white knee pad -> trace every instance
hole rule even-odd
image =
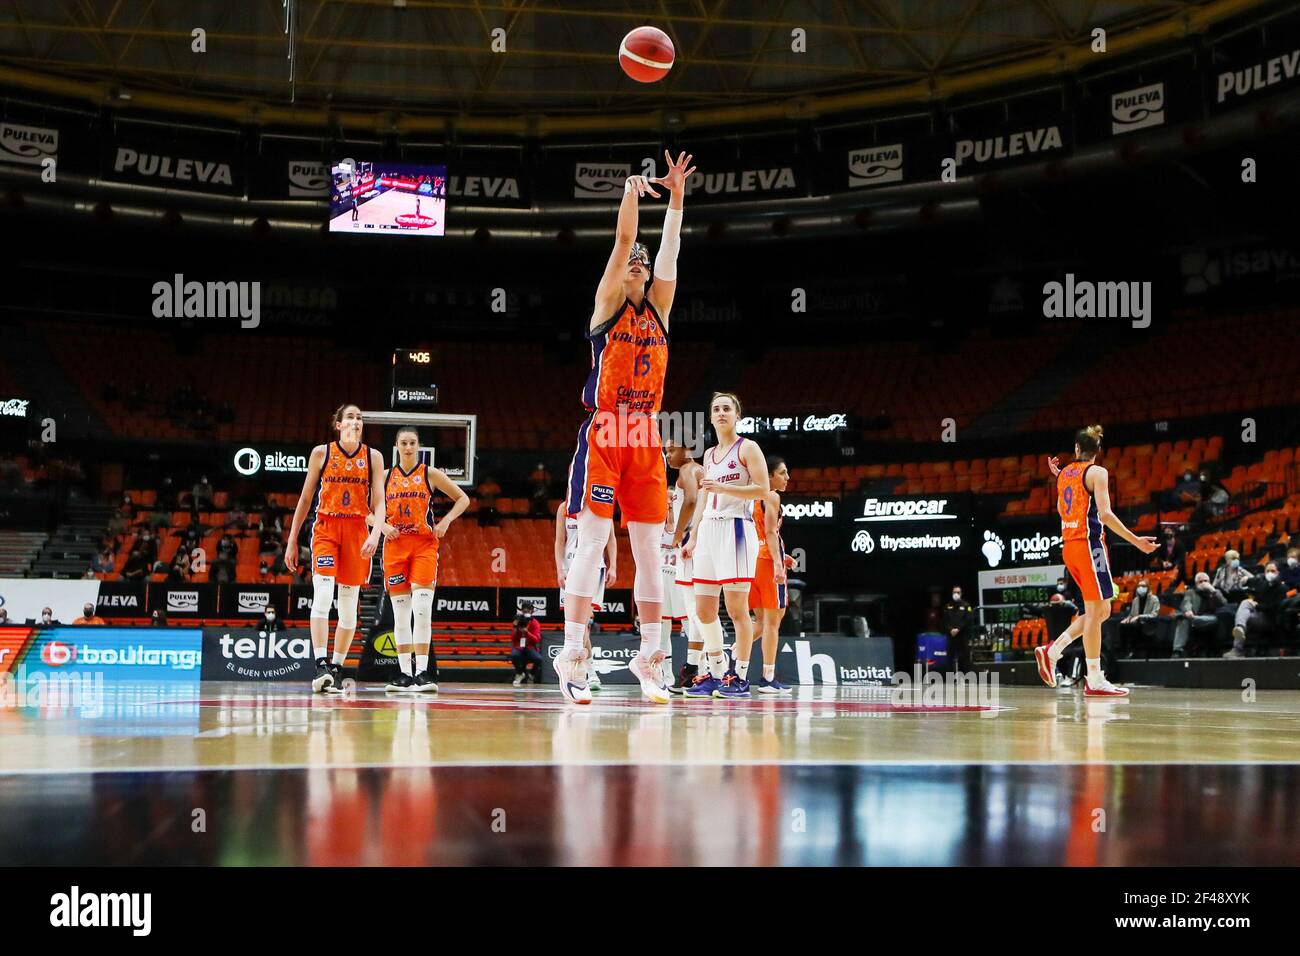
[[[613,529],[613,520],[596,515],[585,507],[578,517],[578,545],[566,578],[565,591],[579,597],[591,598],[596,592],[599,581],[599,571],[600,559]]]
[[[698,626],[698,636],[702,638],[705,652],[714,655],[723,653],[724,631],[720,620],[716,619],[708,623],[701,622]]]
[[[413,593],[414,623],[414,632],[417,642],[428,642],[431,634],[431,627],[434,591],[427,588],[418,588]]]
[[[411,615],[412,597],[410,593],[390,594],[394,617],[394,633],[395,641],[399,647],[411,643],[412,624]]]
[[[357,586],[339,585],[338,592],[338,627],[342,629],[354,630],[357,626],[359,595],[360,588]]]
[[[628,522],[628,530],[635,567],[634,598],[637,602],[663,604],[663,576],[661,568],[661,541],[663,530],[661,524],[645,522]]]
[[[311,607],[310,617],[317,619],[328,619],[333,605],[334,587],[334,577],[313,574],[313,597]]]

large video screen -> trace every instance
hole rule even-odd
[[[446,165],[407,164],[394,162],[345,160],[333,165],[329,232],[383,235],[441,236],[445,233],[446,188]]]

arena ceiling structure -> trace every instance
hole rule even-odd
[[[124,109],[148,109],[262,124],[435,131],[453,124],[464,133],[544,135],[646,128],[648,112],[666,129],[797,120],[848,111],[930,101],[1069,71],[1089,60],[1093,29],[1103,27],[1111,52],[1129,52],[1196,33],[1224,19],[1266,5],[1260,0],[694,0],[645,2],[386,0],[9,0],[0,11],[0,83]],[[622,75],[615,59],[620,39],[630,28],[645,23],[661,26],[675,42],[678,63],[664,82],[642,86]]]

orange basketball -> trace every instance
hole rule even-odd
[[[661,80],[672,67],[675,57],[675,50],[671,40],[663,31],[648,25],[631,30],[620,43],[619,60],[623,70],[631,79],[645,83]]]

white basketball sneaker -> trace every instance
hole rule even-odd
[[[561,692],[565,699],[572,703],[581,705],[590,704],[592,697],[587,680],[586,650],[582,647],[576,650],[565,648],[555,657],[554,664]]]
[[[1117,687],[1104,677],[1095,685],[1090,679],[1085,682],[1084,696],[1088,698],[1127,698],[1130,692],[1128,688]]]
[[[651,701],[657,703],[669,703],[670,694],[662,673],[661,664],[665,656],[662,651],[656,651],[645,661],[639,652],[629,664],[629,670],[640,682],[643,695]]]

